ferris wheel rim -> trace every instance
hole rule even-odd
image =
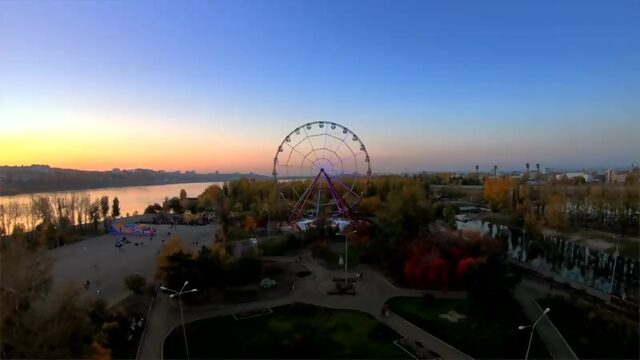
[[[277,147],[273,160],[272,175],[276,181],[278,178],[278,168],[280,158],[279,154],[283,151],[283,147],[285,144],[292,148],[289,158],[298,145],[313,136],[329,136],[341,142],[339,146],[345,143],[352,155],[355,159],[359,154],[364,153],[365,174],[360,174],[356,168],[356,172],[352,174],[345,174],[343,165],[341,175],[356,175],[360,177],[367,177],[371,175],[371,170],[370,157],[365,144],[357,134],[347,127],[336,122],[318,121],[314,121],[300,125],[287,134]],[[343,158],[339,156],[336,152],[326,148],[321,148],[315,149],[312,144],[312,149],[303,159],[303,164],[309,154],[314,153],[319,150],[332,151],[337,159],[343,164]],[[314,125],[318,125],[319,129],[327,125],[327,129],[325,133],[321,133],[309,135],[306,131],[311,129]],[[360,151],[356,154],[346,141],[350,134],[352,140],[358,142]],[[329,126],[333,130],[340,128],[345,137],[340,138],[328,133]],[[292,135],[302,135],[302,131],[306,132],[299,142],[294,146],[290,144]],[[290,165],[288,163],[280,165],[286,168]],[[307,160],[313,165],[313,160]],[[316,161],[320,161],[319,160],[316,153]],[[317,169],[321,167],[316,164]]]

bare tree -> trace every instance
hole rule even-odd
[[[2,204],[0,204],[0,236],[1,236],[5,235],[8,231],[6,221],[6,210],[4,205]]]
[[[53,212],[51,200],[48,196],[39,196],[32,201],[33,206],[35,211],[42,222],[43,223],[48,224],[52,222]]]
[[[73,226],[75,225],[76,217],[76,212],[78,201],[78,196],[75,194],[71,194],[68,204],[69,208],[69,217],[68,215],[71,225]]]
[[[18,223],[18,221],[21,215],[21,210],[22,210],[18,202],[16,201],[12,201],[7,204],[7,208],[6,208],[8,224],[7,232],[12,232],[15,227]]]

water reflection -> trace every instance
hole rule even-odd
[[[180,190],[184,189],[189,197],[195,197],[203,193],[206,188],[210,185],[215,184],[222,186],[222,182],[205,182],[201,183],[189,183],[141,186],[115,187],[85,190],[40,193],[9,196],[0,196],[0,204],[6,205],[10,202],[16,202],[20,204],[29,203],[33,197],[43,196],[56,197],[61,197],[73,195],[89,195],[91,199],[97,198],[107,195],[111,202],[114,197],[118,197],[122,216],[128,213],[133,214],[134,211],[142,213],[147,206],[154,203],[162,204],[166,197],[175,197],[179,196]]]
[[[616,258],[614,254],[580,243],[572,241],[561,235],[547,235],[525,236],[521,230],[480,220],[457,222],[458,230],[477,231],[490,236],[501,239],[506,242],[506,252],[510,259],[530,265],[541,272],[558,275],[565,279],[608,293],[611,287],[611,280]],[[639,285],[639,260],[618,255],[615,271],[612,294],[623,297],[627,295],[637,294]]]

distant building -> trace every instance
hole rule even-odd
[[[584,179],[585,183],[590,183],[595,181],[595,179],[593,175],[588,173],[582,172],[567,172],[569,173],[561,174],[556,174],[556,180],[560,180],[565,176],[569,179],[573,179],[577,177],[581,177]]]
[[[615,170],[611,169],[610,169],[608,170],[607,171],[606,178],[606,182],[612,184],[617,184],[615,183],[624,184],[627,176],[627,172],[620,172],[620,173]]]

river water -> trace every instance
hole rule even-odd
[[[131,214],[135,211],[142,213],[147,206],[154,203],[162,204],[165,198],[178,197],[181,189],[185,190],[188,197],[195,197],[201,194],[209,186],[215,184],[222,186],[222,182],[206,182],[202,183],[186,183],[144,186],[115,187],[84,190],[55,192],[49,192],[8,196],[0,196],[0,203],[6,206],[8,202],[29,203],[33,197],[42,196],[58,197],[74,195],[89,195],[92,200],[106,195],[109,197],[110,207],[114,197],[118,197],[122,216],[126,215],[127,213]]]

